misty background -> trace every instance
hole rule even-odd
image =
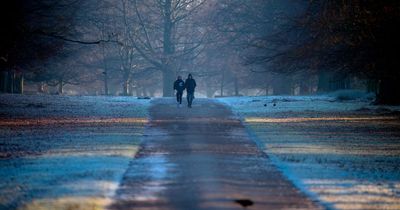
[[[399,36],[399,1],[341,1],[327,0],[317,1],[295,0],[80,0],[17,0],[7,3],[1,3],[0,20],[3,27],[0,37],[0,93],[89,95],[157,96],[173,96],[173,82],[179,74],[186,78],[188,73],[192,73],[198,84],[196,95],[200,97],[211,97],[253,95],[308,95],[346,89],[355,89],[376,94],[376,103],[396,104],[400,102],[399,82],[398,58]]]

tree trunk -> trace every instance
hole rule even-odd
[[[64,84],[63,80],[59,80],[58,87],[58,93],[59,95],[63,94],[63,88]]]
[[[163,80],[163,97],[172,97],[174,93],[173,90],[174,75],[172,71],[170,70],[165,70],[162,72]]]
[[[238,80],[236,76],[234,79],[234,84],[235,96],[239,96],[239,93]]]
[[[224,93],[224,87],[225,75],[225,71],[223,68],[221,75],[220,91],[220,96],[223,97]]]
[[[23,94],[24,92],[24,78],[23,74],[21,74],[18,79],[19,80],[18,85],[18,92],[19,94]]]
[[[10,81],[9,85],[10,87],[9,86],[10,93],[14,93],[15,91],[15,71],[12,70],[10,76]]]
[[[317,90],[319,93],[328,92],[330,88],[329,89],[330,82],[328,73],[324,72],[320,72],[322,73],[319,73],[318,78],[318,86]]]
[[[223,97],[224,93],[224,83],[225,82],[221,81],[220,88],[220,96]]]
[[[213,95],[215,91],[208,85],[207,87],[206,85],[206,94],[208,98],[214,97],[213,96]]]
[[[163,78],[163,97],[172,97],[173,95],[173,89],[172,87],[174,79],[174,72],[172,68],[173,64],[172,56],[174,52],[174,48],[172,40],[172,32],[173,24],[171,15],[171,11],[172,1],[170,0],[166,0],[164,4],[164,15],[163,19],[164,19],[163,42],[163,48],[164,54],[162,74]]]
[[[105,70],[104,75],[104,93],[107,97],[109,95],[108,80],[107,70],[106,72]]]
[[[350,89],[351,87],[351,80],[348,76],[338,73],[334,73],[336,74],[331,75],[331,77],[329,80],[329,91],[333,91],[345,89]]]
[[[129,94],[129,90],[130,80],[131,79],[127,78],[124,80],[123,87],[123,94],[124,96],[128,96]]]
[[[38,85],[38,92],[40,93],[44,93],[45,92],[44,89],[44,82],[40,82]]]
[[[104,79],[104,93],[106,96],[109,95],[108,80],[107,61],[106,63],[105,43],[104,42],[101,46],[102,51],[103,61],[104,73],[103,71]],[[102,32],[103,36],[104,34],[104,29]]]
[[[143,87],[143,96],[145,97],[149,96],[148,93],[148,91],[146,87]]]
[[[128,86],[128,94],[129,96],[133,96],[133,89],[132,84],[132,80],[130,79]]]
[[[1,74],[1,84],[0,91],[3,92],[7,92],[8,82],[8,72],[6,71],[2,71]]]

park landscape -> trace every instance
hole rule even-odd
[[[126,172],[137,159],[143,159],[136,154],[142,149],[154,149],[154,157],[160,148],[146,146],[152,135],[158,139],[168,138],[168,133],[147,128],[151,122],[150,109],[161,103],[174,114],[183,118],[202,119],[199,123],[229,124],[226,119],[201,113],[215,103],[231,111],[230,120],[236,120],[245,127],[241,132],[233,131],[228,134],[236,138],[246,136],[247,144],[255,144],[258,151],[266,154],[273,167],[321,208],[354,209],[397,209],[399,205],[398,193],[399,189],[398,176],[399,135],[398,106],[372,106],[364,99],[340,101],[331,96],[298,97],[294,96],[261,97],[233,97],[217,99],[196,99],[193,108],[176,108],[174,98],[144,100],[130,97],[62,96],[24,96],[2,95],[1,138],[2,208],[41,209],[102,209],[112,204]],[[178,172],[158,165],[168,165],[168,154],[166,160],[154,160],[154,168],[150,170],[136,166],[137,172],[156,180],[176,177]],[[139,182],[149,189],[137,192],[139,197],[150,203],[164,196],[163,192],[170,185]],[[196,153],[196,142],[187,137],[188,144],[193,144],[187,152]],[[234,194],[223,202],[234,203],[230,200],[242,198]],[[223,146],[230,150],[241,150],[231,146],[229,140]],[[238,158],[245,155],[238,152],[232,155]],[[205,166],[198,170],[214,170]],[[278,197],[281,193],[278,189],[273,190]],[[243,194],[243,198],[256,199]],[[182,133],[196,131],[178,130]],[[188,198],[186,202],[195,202]],[[232,189],[232,193],[240,193]],[[167,144],[174,144],[165,140]]]
[[[17,0],[0,6],[0,22],[5,28],[0,38],[0,209],[32,210],[153,209],[222,209],[400,209],[400,108],[398,59],[397,50],[399,46],[397,26],[399,22],[400,6],[397,1],[365,1],[229,0],[98,0],[62,0],[58,1],[36,0]],[[190,73],[198,84],[178,91],[173,83],[180,76],[187,85]],[[176,101],[179,91],[183,94],[182,105]],[[186,100],[191,93],[194,97],[191,107]]]

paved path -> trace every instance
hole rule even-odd
[[[267,155],[263,153],[249,137],[240,121],[236,119],[228,108],[212,100],[202,99],[195,99],[192,110],[185,107],[177,108],[171,99],[158,99],[150,109],[151,120],[145,134],[141,149],[131,163],[123,178],[121,185],[117,191],[114,202],[109,209],[175,209],[189,210],[202,209],[244,209],[241,205],[237,203],[234,199],[248,199],[255,203],[245,209],[316,209],[320,207],[295,188],[272,164]]]

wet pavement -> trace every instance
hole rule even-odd
[[[246,209],[321,209],[320,205],[303,194],[276,169],[266,154],[262,152],[250,138],[241,122],[233,116],[232,112],[225,106],[212,100],[204,99],[195,99],[192,110],[184,106],[179,109],[172,99],[159,99],[154,101],[150,111],[151,118],[140,149],[131,163],[124,175],[120,186],[109,209],[235,209],[244,209],[240,203],[249,204]]]

